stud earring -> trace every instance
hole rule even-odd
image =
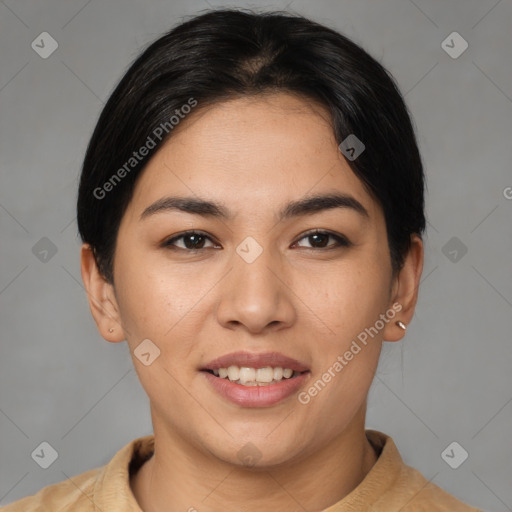
[[[110,328],[109,331],[110,333],[114,332],[114,328]]]
[[[404,330],[406,330],[407,327],[406,326],[402,321],[397,321],[395,322],[397,326]]]

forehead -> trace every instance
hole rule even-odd
[[[329,113],[324,107],[310,100],[284,93],[269,95],[234,99],[201,109],[200,103],[194,113],[182,120],[178,128],[148,163],[138,180],[131,206],[139,215],[150,202],[156,201],[166,194],[207,197],[234,205],[233,209],[255,210],[265,206],[274,210],[287,201],[303,196],[334,190],[350,194],[366,206],[371,216],[377,206],[338,149]]]

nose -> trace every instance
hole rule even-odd
[[[273,256],[270,250],[265,249],[255,260],[249,263],[237,254],[234,255],[232,270],[221,283],[220,298],[217,308],[217,319],[222,326],[231,329],[245,329],[252,334],[259,334],[268,331],[278,330],[291,326],[296,318],[296,309],[292,301],[293,292],[285,280],[286,274],[278,258]]]

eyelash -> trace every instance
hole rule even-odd
[[[336,245],[323,248],[305,247],[305,249],[316,250],[314,251],[322,250],[322,251],[335,249],[341,247],[349,247],[353,245],[345,236],[336,234],[331,232],[318,229],[313,229],[303,234],[294,244],[304,239],[314,235],[326,235],[335,239],[336,241]],[[206,233],[194,230],[190,230],[182,233],[167,240],[162,243],[162,247],[172,250],[178,250],[190,252],[196,252],[207,249],[211,249],[212,247],[201,248],[197,249],[192,249],[177,247],[173,245],[176,241],[191,235],[198,235],[206,238],[215,243]]]

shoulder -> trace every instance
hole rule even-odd
[[[0,512],[57,512],[66,510],[89,511],[95,511],[95,506],[91,498],[93,494],[94,487],[103,468],[97,468],[78,475],[58,483],[45,487],[33,495],[31,495],[0,508]]]
[[[369,440],[379,455],[377,462],[371,470],[367,479],[365,493],[372,496],[375,509],[384,512],[393,512],[397,510],[404,512],[483,512],[459,500],[434,483],[428,480],[417,470],[404,462],[392,438],[384,433],[373,430],[367,430],[366,433]]]
[[[400,478],[397,484],[397,491],[400,492],[400,487],[403,487],[403,492],[407,494],[408,501],[401,512],[482,512],[481,510],[473,507],[459,500],[434,483],[428,480],[417,470],[404,464],[400,473]]]
[[[0,508],[0,512],[62,512],[71,510],[75,512],[94,512],[98,510],[122,512],[141,511],[130,489],[130,476],[132,472],[137,470],[152,454],[154,449],[154,435],[149,435],[132,441],[117,452],[107,465],[68,478],[61,482],[45,487],[35,494],[22,499]]]

